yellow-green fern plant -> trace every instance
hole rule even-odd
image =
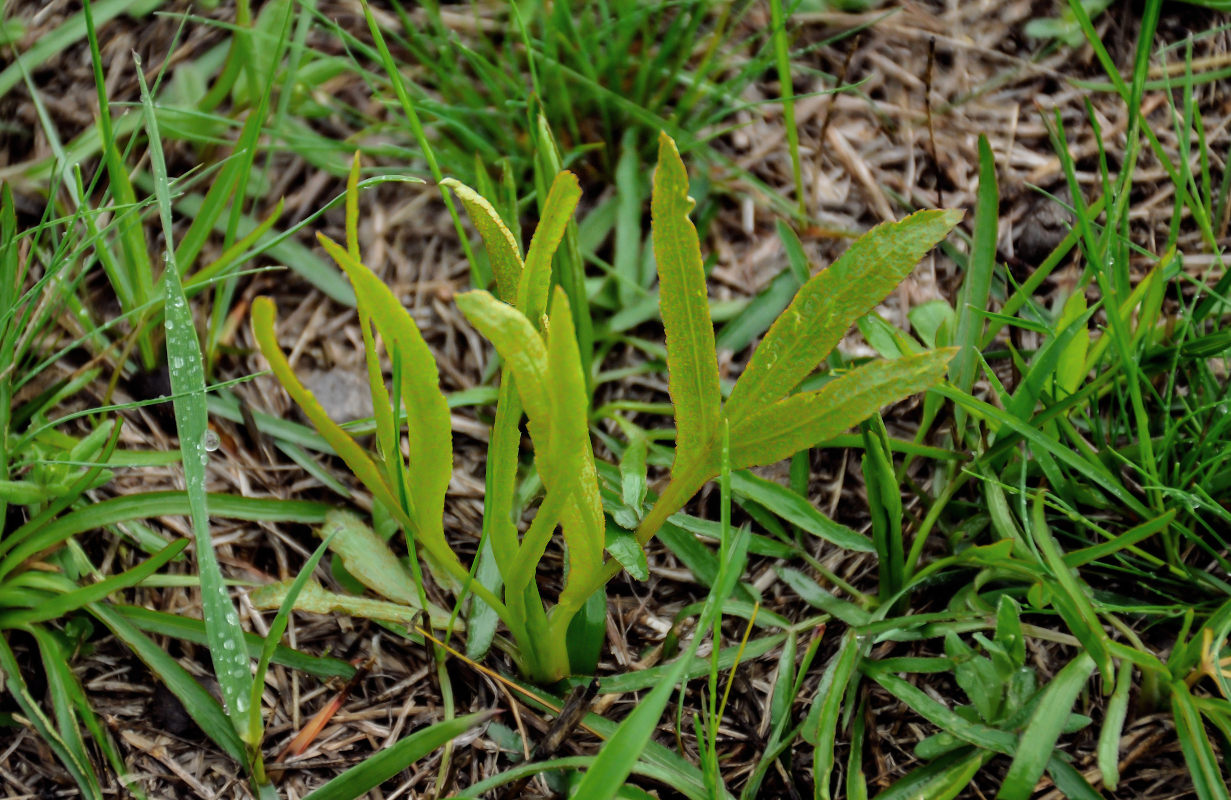
[[[589,429],[589,404],[574,325],[575,313],[562,289],[551,287],[551,263],[581,195],[576,178],[566,171],[556,175],[526,256],[487,199],[452,179],[444,182],[462,201],[485,243],[496,280],[495,294],[479,289],[457,297],[462,314],[494,345],[504,364],[489,449],[484,531],[499,569],[499,581],[478,581],[447,543],[441,520],[452,465],[450,419],[434,359],[411,318],[392,293],[360,260],[357,233],[357,161],[348,186],[346,247],[318,237],[355,286],[375,408],[378,454],[374,457],[333,421],[295,376],[274,337],[274,302],[261,297],[253,304],[253,332],[274,373],[331,446],[414,543],[438,576],[492,608],[510,632],[521,668],[534,681],[551,682],[570,675],[570,622],[622,567],[606,550],[606,525]],[[720,391],[716,351],[697,232],[689,219],[688,174],[672,139],[661,136],[652,197],[652,238],[658,270],[661,313],[666,333],[668,375],[677,433],[671,478],[635,531],[636,544],[643,547],[672,515],[720,471],[723,428],[728,429],[730,469],[773,463],[840,433],[887,404],[931,386],[942,377],[954,350],[938,350],[860,365],[814,391],[793,392],[824,359],[856,319],[869,312],[960,219],[960,211],[924,211],[876,228],[855,242],[839,260],[807,282],[768,332],[725,402]],[[521,533],[512,516],[522,415],[526,417],[544,493],[528,529]],[[544,602],[534,575],[539,562],[557,529],[562,532],[565,556],[563,589],[550,607]],[[380,368],[377,333],[394,366],[390,387]],[[403,418],[409,449],[399,446]],[[409,583],[421,580],[416,568],[405,575]],[[417,583],[421,609],[428,606]]]

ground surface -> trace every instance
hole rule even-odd
[[[1072,79],[1104,77],[1088,47],[1070,48],[1025,36],[1024,23],[1054,9],[1046,2],[905,3],[893,13],[802,12],[796,47],[817,44],[803,56],[797,94],[827,89],[842,70],[859,92],[804,97],[796,109],[808,210],[817,223],[801,235],[814,265],[825,265],[847,245],[843,232],[858,232],[917,207],[974,208],[980,133],[989,137],[1002,193],[999,255],[1020,277],[1066,233],[1066,215],[1033,187],[1062,195],[1063,175],[1041,119],[1055,108],[1063,114],[1084,181],[1094,183],[1094,146],[1083,103],[1089,99],[1100,118],[1103,142],[1114,152],[1126,127],[1125,109],[1109,93],[1074,89]],[[284,763],[276,760],[287,741],[339,688],[277,666],[265,697],[270,724],[267,751],[286,797],[296,797],[408,731],[440,717],[440,689],[427,651],[357,619],[297,616],[288,633],[291,645],[311,652],[374,660],[372,669],[305,754]],[[366,257],[406,301],[435,351],[447,392],[480,386],[490,353],[450,301],[468,283],[469,269],[434,187],[394,184],[364,194],[361,236]],[[74,662],[88,690],[119,740],[129,765],[151,797],[245,797],[247,789],[233,764],[193,731],[141,664],[113,639],[102,638]],[[243,287],[239,310],[261,293],[275,297],[281,312],[279,336],[298,368],[325,389],[361,385],[362,347],[354,314],[286,272],[256,276]],[[714,172],[723,196],[702,248],[716,256],[710,291],[719,300],[760,290],[786,263],[767,204],[739,178]],[[668,551],[651,551],[652,578],[645,584],[619,578],[611,590],[608,649],[599,673],[627,670],[660,642],[678,611],[704,593]],[[100,30],[112,102],[138,98],[129,51],[136,49],[153,69],[167,58],[190,59],[219,35],[201,21],[187,21],[172,52],[180,18],[121,16]],[[210,468],[210,490],[250,495],[341,500],[237,425],[216,419],[223,446]],[[214,532],[226,574],[257,582],[293,574],[316,542],[302,525],[229,525],[224,520]],[[1190,797],[1183,760],[1161,717],[1142,717],[1126,728],[1124,780],[1114,797]],[[480,525],[487,416],[462,408],[455,415],[456,462],[445,526],[460,552],[473,552]],[[766,691],[778,654],[772,651],[740,666],[727,719],[724,773],[737,788],[763,746]],[[916,763],[911,748],[930,729],[889,695],[869,689],[864,769],[873,792]],[[721,136],[716,147],[769,186],[791,194],[790,164],[778,105],[760,104],[738,113],[741,126]],[[96,101],[86,46],[77,43],[33,75],[65,140],[91,123]],[[13,181],[35,215],[42,209],[36,186],[22,183],[21,168],[50,153],[28,93],[20,86],[0,99],[0,174]],[[813,453],[810,499],[827,514],[861,530],[868,522],[857,454],[833,450]],[[0,745],[0,794],[6,797],[72,796],[63,773],[35,737],[24,731]],[[494,682],[459,661],[449,663],[458,710],[501,708],[503,723],[535,740],[545,723]],[[322,206],[342,190],[341,180],[280,154],[266,198],[286,197],[288,226]],[[925,260],[882,309],[888,320],[905,327],[908,309],[935,298],[954,299],[961,276],[939,251]],[[507,764],[507,740],[480,731],[456,741],[448,787],[463,787]],[[1099,29],[1113,57],[1127,70],[1138,25],[1134,3],[1122,3],[1098,20]],[[749,566],[771,610],[794,621],[811,613],[760,557]],[[1158,40],[1173,43],[1213,25],[1215,18],[1184,4],[1166,4]],[[855,587],[875,583],[873,560],[844,554],[817,540],[814,556]],[[173,430],[165,414],[132,413],[125,444],[171,449]],[[440,753],[385,785],[382,798],[432,796]],[[76,8],[76,3],[53,1],[9,4],[5,14],[30,19],[30,42]],[[131,594],[129,602],[196,617],[200,602],[190,589],[149,589]],[[811,796],[808,758],[802,751],[793,771],[770,772],[761,796]],[[263,378],[238,389],[255,409],[292,418],[297,413],[272,379]],[[242,376],[264,368],[243,324],[220,367],[222,377]],[[173,470],[142,469],[120,474],[100,495],[177,485]],[[1202,89],[1209,141],[1226,143],[1228,90],[1218,84]],[[1133,234],[1147,245],[1169,221],[1151,212],[1164,198],[1141,196]],[[652,375],[605,390],[663,402],[666,384]],[[194,674],[208,673],[208,657],[199,647],[167,640],[167,648]],[[321,10],[358,34],[364,26],[352,2],[321,2]],[[884,413],[892,429],[909,432],[917,422],[919,404],[909,401]],[[360,106],[368,102],[362,82],[346,75],[328,89]],[[605,716],[619,720],[637,700],[629,695],[605,698]],[[778,96],[768,74],[743,100],[750,103]],[[208,155],[181,150],[168,153],[173,173]],[[836,623],[827,632],[816,664],[826,663],[842,632]],[[1072,272],[1061,268],[1036,297],[1044,305]],[[599,741],[579,732],[564,752],[593,753]],[[1201,58],[1226,52],[1226,33],[1201,43]],[[340,208],[318,225],[336,240],[342,237]],[[351,134],[340,123],[327,117],[314,123],[340,140]],[[1093,741],[1077,741],[1076,766],[1090,768]],[[255,632],[266,624],[240,593],[240,607]],[[586,184],[583,211],[603,198],[604,185]],[[1031,654],[1044,674],[1053,669],[1042,645]],[[929,140],[924,99],[929,87],[935,139]],[[188,532],[182,519],[159,522],[180,536]],[[107,553],[107,541],[85,538],[90,552]],[[636,355],[615,350],[608,364],[615,367]],[[737,371],[747,353],[731,353],[726,368]],[[137,382],[125,381],[117,398],[140,391]],[[331,463],[335,477],[356,489],[346,471]],[[669,787],[644,783],[662,798],[675,796]],[[862,27],[860,35],[825,44],[839,33]],[[854,337],[842,346],[851,354],[867,347]],[[913,480],[926,486],[929,469],[922,462]],[[539,796],[546,788],[532,782],[523,796]],[[929,42],[935,42],[934,70],[928,76]],[[207,16],[228,20],[228,3]],[[1159,136],[1172,148],[1170,128],[1160,125]],[[815,667],[800,697],[812,696]],[[488,664],[510,672],[510,665],[493,656]],[[1165,106],[1163,94],[1152,94],[1146,103]],[[941,681],[928,691],[953,691]],[[664,724],[661,742],[675,741]]]

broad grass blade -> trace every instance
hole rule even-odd
[[[848,684],[855,675],[855,669],[860,659],[860,643],[853,630],[848,630],[843,639],[840,650],[827,667],[822,675],[814,703],[804,724],[802,735],[805,740],[814,745],[813,763],[817,797],[823,800],[831,798],[830,778],[835,761],[834,748],[838,733],[838,722]]]
[[[916,263],[954,228],[963,212],[926,210],[914,214],[899,222],[880,224],[854,242],[836,262],[809,280],[798,292],[793,301],[769,329],[731,393],[725,409],[733,428],[733,447],[738,440],[734,433],[741,422],[761,409],[786,397],[828,354],[856,320],[871,311],[912,271]]]
[[[511,304],[516,301],[524,266],[516,240],[490,202],[476,191],[453,178],[440,181],[440,186],[449,188],[458,196],[485,244],[496,280],[498,293],[501,299]]]
[[[1199,800],[1228,800],[1229,796],[1227,780],[1222,773],[1220,758],[1215,752],[1205,729],[1204,722],[1191,692],[1183,681],[1173,681],[1171,685],[1171,706],[1178,739]]]
[[[744,416],[731,430],[732,467],[738,469],[775,462],[832,437],[857,424],[883,406],[929,387],[940,379],[955,351],[947,348],[864,365],[828,383],[819,390],[793,395],[770,406],[761,408]]]
[[[710,316],[706,284],[697,232],[688,216],[694,204],[688,195],[688,174],[674,143],[665,133],[660,135],[658,165],[655,171],[652,199],[652,238],[659,277],[661,313],[666,335],[670,396],[675,409],[677,440],[673,475],[680,473],[684,465],[707,459],[716,461],[715,449],[721,416],[721,400],[714,333]],[[732,429],[732,444],[737,440]]]
[[[1053,756],[1055,745],[1069,716],[1074,702],[1085,685],[1095,665],[1094,660],[1084,651],[1060,670],[1044,690],[1035,711],[1021,736],[1011,765],[997,796],[997,800],[1027,800],[1032,794],[1035,786]]]
[[[1115,688],[1108,702],[1102,726],[1100,730],[1097,751],[1097,763],[1105,786],[1114,792],[1119,782],[1119,760],[1120,742],[1127,716],[1129,693],[1132,687],[1133,663],[1127,660],[1122,660],[1118,669]]]

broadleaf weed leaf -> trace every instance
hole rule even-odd
[[[731,429],[731,459],[733,468],[738,469],[772,463],[839,434],[858,423],[883,406],[925,389],[941,379],[956,348],[947,348],[889,360],[873,361],[834,379],[818,390],[793,395],[745,417]]]
[[[496,347],[497,352],[515,377],[517,389],[532,425],[545,424],[550,415],[550,402],[547,392],[547,352],[545,343],[528,318],[514,307],[500,301],[486,291],[478,290],[459,295],[455,298],[459,308],[473,326]]]
[[[920,211],[900,221],[878,225],[855,241],[834,263],[808,281],[766,333],[732,391],[724,409],[734,429],[744,418],[783,398],[824,359],[856,320],[871,311],[910,273],[921,258],[949,233],[962,217],[962,211]]]
[[[571,499],[562,516],[562,528],[567,548],[568,576],[555,613],[567,618],[584,603],[592,592],[588,588],[601,571],[606,531],[589,430],[588,401],[571,311],[567,297],[558,287],[552,299],[548,343],[548,391],[552,400],[550,453],[570,452],[576,465],[571,471],[539,470],[545,483],[574,483]],[[546,472],[558,473],[549,478]]]
[[[516,296],[516,306],[531,320],[538,320],[546,310],[551,281],[552,261],[564,236],[581,195],[581,190],[577,179],[571,172],[563,171],[556,175],[544,205],[542,214],[527,253]]]
[[[510,304],[516,300],[524,266],[515,237],[505,224],[496,210],[487,199],[474,190],[455,179],[450,178],[441,181],[441,185],[451,189],[462,202],[486,246],[496,279],[498,295]]]
[[[709,310],[707,289],[697,232],[688,215],[694,204],[688,193],[688,174],[674,143],[665,133],[660,135],[658,165],[654,174],[652,201],[652,239],[659,277],[661,314],[666,334],[669,391],[674,408],[677,433],[675,460],[672,469],[673,476],[679,475],[689,465],[701,460],[715,461],[712,474],[717,474],[715,445],[721,419],[721,400],[714,332]]]

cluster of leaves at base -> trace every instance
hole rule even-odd
[[[465,205],[486,246],[495,277],[497,295],[481,289],[458,296],[459,309],[495,346],[505,365],[489,452],[485,529],[498,569],[475,579],[445,542],[441,515],[452,464],[449,418],[435,363],[414,322],[385,284],[360,261],[357,236],[358,159],[349,178],[346,248],[320,236],[321,243],[349,276],[358,298],[377,426],[378,458],[373,458],[329,416],[293,373],[275,338],[273,302],[259,297],[252,308],[254,333],[276,376],[380,505],[420,547],[428,566],[444,583],[473,594],[505,623],[516,643],[523,670],[536,681],[556,681],[572,672],[568,644],[573,618],[625,564],[603,555],[609,540],[588,428],[589,402],[569,297],[552,283],[551,263],[581,193],[574,177],[565,171],[556,176],[530,247],[523,259],[515,238],[485,197],[455,181],[445,181]],[[791,393],[828,354],[854,320],[869,312],[961,218],[956,212],[923,211],[898,223],[882,225],[854,243],[840,260],[807,282],[770,329],[725,404],[719,387],[717,359],[698,236],[689,218],[688,175],[672,139],[661,135],[652,199],[652,229],[677,435],[671,480],[636,528],[635,543],[640,547],[720,469],[721,431],[728,428],[731,469],[771,463],[843,431],[883,406],[933,384],[943,373],[954,350],[926,351],[855,368],[814,391]],[[530,528],[520,536],[511,515],[518,465],[518,426],[524,412],[535,449],[535,464],[545,492]],[[550,610],[539,595],[534,572],[557,526],[562,529],[566,555],[565,587]],[[392,362],[392,386],[381,373],[377,334]],[[618,551],[633,569],[645,555],[625,547]],[[407,452],[400,446],[401,419],[406,419]],[[419,581],[418,560],[411,555],[412,577]]]

